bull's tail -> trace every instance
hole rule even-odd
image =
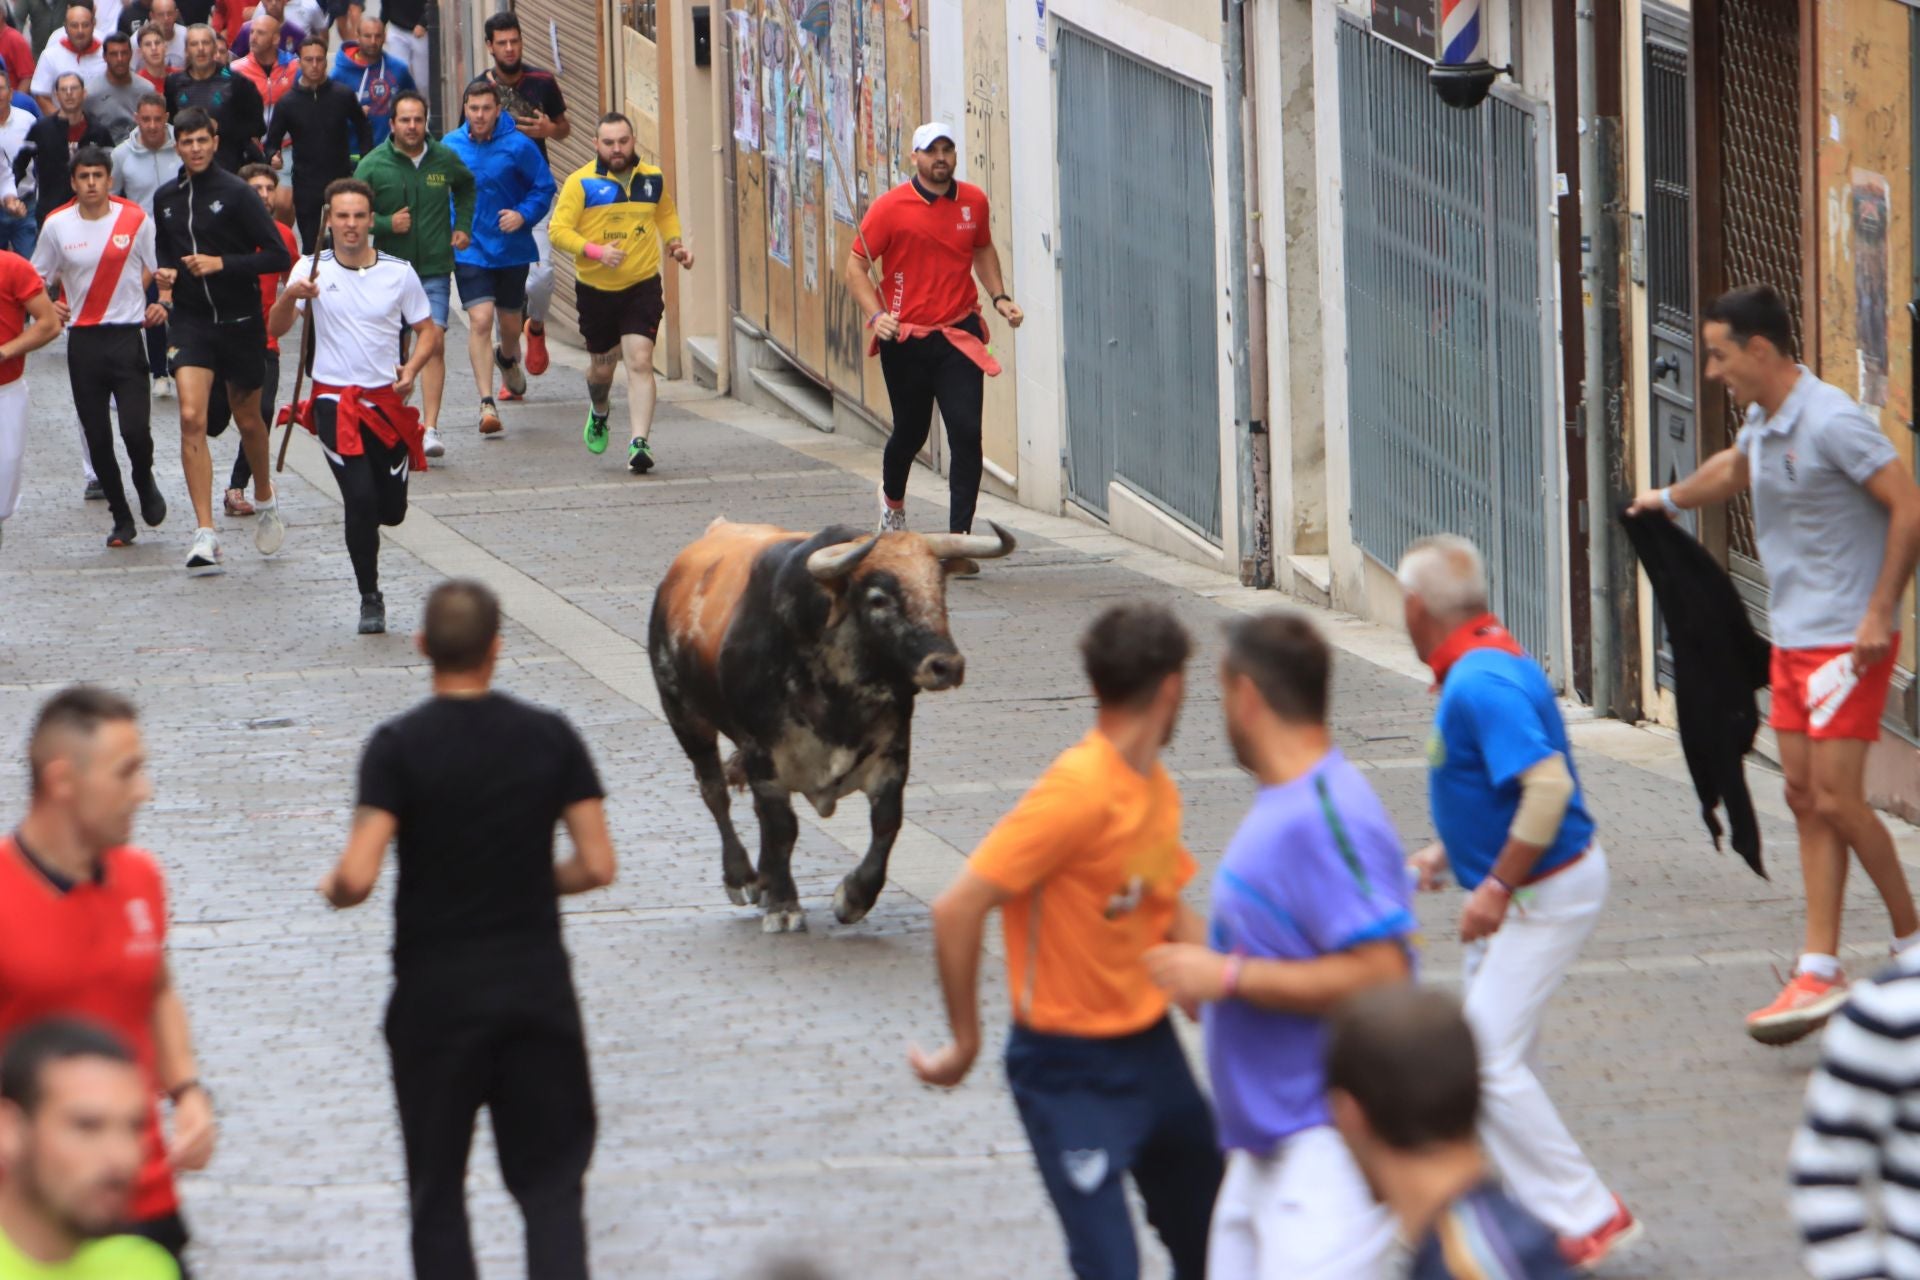
[[[745,792],[750,785],[745,769],[741,752],[737,749],[727,757],[724,767],[724,775],[728,785],[736,791]]]

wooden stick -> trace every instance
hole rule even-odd
[[[303,377],[307,374],[314,355],[315,298],[309,300],[303,324],[301,354],[296,367],[296,378],[291,399],[288,423],[278,454],[275,473],[284,472],[288,450],[296,423]],[[321,224],[323,229],[318,246],[311,256],[310,281],[317,279],[320,255],[331,241],[330,231],[326,227],[329,206],[323,206]]]

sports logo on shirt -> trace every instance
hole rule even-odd
[[[1146,895],[1147,885],[1144,877],[1137,875],[1130,877],[1122,891],[1110,897],[1103,910],[1104,919],[1113,920],[1131,913],[1139,908]]]
[[[970,206],[963,206],[961,211],[964,222],[971,223],[973,219],[973,211]]]
[[[117,250],[125,251],[130,245],[132,238],[129,234],[117,234],[110,237],[112,247]]]
[[[152,911],[146,899],[132,899],[125,903],[130,935],[126,949],[128,955],[145,955],[157,952],[159,945]]]
[[[1790,448],[1784,452],[1783,461],[1784,471],[1789,482],[1797,483],[1797,457],[1795,451]]]

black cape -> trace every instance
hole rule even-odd
[[[1766,877],[1761,854],[1761,838],[1743,770],[1743,759],[1752,746],[1760,723],[1755,691],[1769,684],[1771,648],[1755,631],[1732,580],[1699,542],[1660,512],[1620,516],[1633,549],[1647,573],[1671,642],[1680,744],[1700,801],[1703,819],[1719,849],[1722,828],[1715,811],[1724,804],[1733,846],[1756,874]]]

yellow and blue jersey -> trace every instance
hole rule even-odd
[[[611,174],[597,160],[571,173],[563,183],[549,226],[553,246],[574,256],[580,283],[605,291],[624,290],[660,273],[663,245],[682,236],[675,206],[666,188],[662,169],[639,161],[624,175]],[[621,248],[626,256],[617,268],[586,257],[583,251],[588,243]]]

